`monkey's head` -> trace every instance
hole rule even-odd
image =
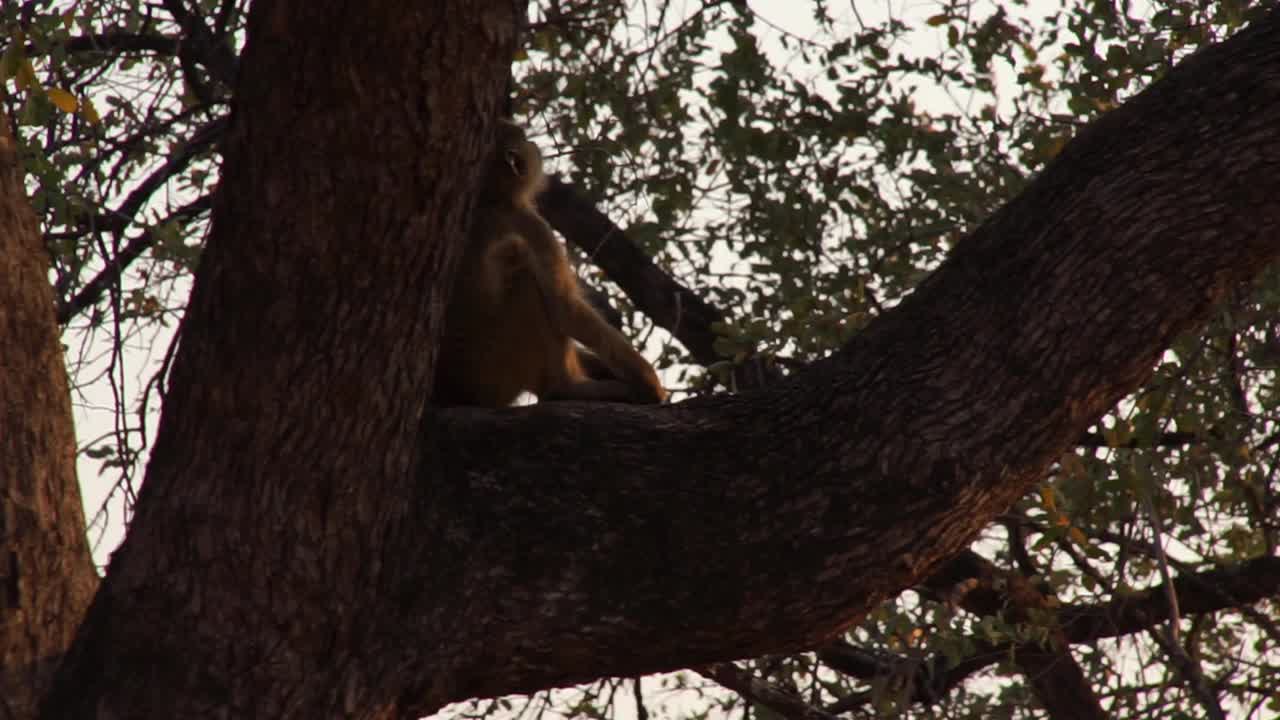
[[[523,129],[510,120],[502,119],[496,129],[497,151],[490,165],[486,188],[489,193],[500,198],[509,198],[516,202],[532,202],[534,197],[545,188],[546,180],[543,171],[541,155],[536,145],[528,140]]]

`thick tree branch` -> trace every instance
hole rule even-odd
[[[0,717],[32,718],[43,693],[50,687],[58,659],[70,644],[77,625],[98,584],[89,550],[75,467],[75,439],[65,364],[52,311],[54,298],[48,280],[48,256],[40,242],[38,223],[25,191],[23,173],[7,117],[0,115],[0,349],[0,459],[0,580]]]
[[[450,569],[443,582],[466,590],[463,606],[481,606],[479,636],[506,633],[511,655],[459,670],[458,697],[531,689],[607,674],[627,675],[665,668],[678,655],[685,665],[818,646],[884,598],[925,577],[1028,489],[1101,413],[1142,383],[1165,346],[1196,323],[1234,286],[1280,255],[1280,143],[1280,30],[1274,17],[1220,46],[1196,54],[1152,88],[1086,129],[1026,191],[977,230],[911,297],[873,322],[845,351],[770,389],[656,409],[541,406],[506,412],[456,410],[438,413],[427,426],[428,453],[441,462],[423,472],[422,525],[478,561]],[[440,545],[418,542],[434,550],[405,567],[441,568]]]

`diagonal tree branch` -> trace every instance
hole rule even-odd
[[[695,668],[696,672],[737,693],[749,701],[768,708],[787,720],[837,720],[837,715],[815,707],[793,694],[756,677],[751,673],[731,663],[718,663]]]
[[[910,688],[910,693],[905,699],[908,704],[916,703],[928,706],[939,702],[971,675],[1009,656],[1014,649],[1011,643],[993,643],[974,638],[975,651],[953,664],[940,655],[920,661],[869,651],[842,640],[834,641],[818,650],[817,655],[822,662],[834,670],[867,681],[887,677],[900,677],[905,685]],[[870,692],[852,694],[833,703],[825,709],[828,713],[838,714],[869,704],[875,699]]]
[[[162,35],[146,33],[135,33],[120,31],[113,31],[97,34],[73,36],[63,43],[63,48],[70,53],[107,53],[130,52],[153,52],[160,55],[175,55],[179,44],[176,39]]]
[[[1251,605],[1263,599],[1280,597],[1280,557],[1264,556],[1233,566],[1217,568],[1200,573],[1180,575],[1172,580],[1182,613],[1192,615]],[[1059,615],[1068,641],[1072,643],[1088,643],[1098,639],[1141,632],[1168,620],[1170,613],[1165,585],[1161,584],[1129,595],[1116,597],[1104,605],[1074,605],[1061,608]]]

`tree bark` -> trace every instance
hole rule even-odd
[[[1094,420],[1141,384],[1175,336],[1194,327],[1229,289],[1255,275],[1280,253],[1280,21],[1274,14],[1251,29],[1189,59],[1161,82],[1085,130],[1025,192],[982,226],[907,300],[872,324],[839,354],[775,388],[654,409],[539,406],[510,412],[447,411],[429,417],[426,458],[417,500],[419,532],[392,555],[403,562],[402,585],[387,588],[389,597],[411,596],[410,589],[442,584],[461,596],[447,605],[434,593],[421,593],[409,615],[415,617],[423,666],[436,667],[451,657],[450,675],[462,681],[446,700],[560,685],[608,674],[621,676],[817,646],[969,544],[981,528],[1028,490]],[[464,627],[441,649],[430,627]]]
[[[389,0],[341,4],[289,0],[254,3],[208,244],[200,263],[137,513],[44,709],[45,717],[389,717],[401,692],[381,677],[394,656],[371,662],[363,650],[375,621],[370,590],[386,572],[386,539],[408,523],[405,484],[417,460],[419,425],[432,378],[434,338],[440,326],[451,268],[469,222],[469,198],[484,163],[515,46],[518,5],[507,1],[406,3]]]
[[[14,141],[6,118],[0,113],[0,273],[0,650],[0,716],[7,718],[34,718],[37,704],[50,685],[58,661],[69,645],[99,581],[87,545],[84,515],[75,470],[76,447],[68,386],[50,284],[48,255],[41,242],[37,219],[28,201]]]
[[[916,292],[835,356],[770,389],[653,408],[565,403],[496,411],[425,408],[443,301],[513,42],[514,12],[505,4],[372,2],[359,8],[296,1],[255,4],[209,246],[201,264],[137,516],[59,679],[46,717],[306,716],[409,717],[465,697],[529,690],[611,674],[628,675],[816,646],[937,567],[1028,489],[1097,417],[1140,384],[1171,339],[1196,325],[1229,288],[1255,275],[1280,252],[1280,14],[1190,59],[1152,88],[1087,129],[1025,193],[982,225]]]

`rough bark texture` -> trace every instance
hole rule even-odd
[[[208,245],[200,264],[153,454],[128,538],[117,552],[45,710],[46,717],[393,717],[401,688],[386,682],[401,658],[367,656],[367,645],[379,619],[373,590],[386,572],[387,539],[409,524],[404,484],[416,462],[420,421],[432,375],[432,346],[441,321],[446,279],[469,218],[468,198],[486,153],[514,48],[517,5],[499,1],[323,3],[292,0],[254,3]]]
[[[15,145],[6,118],[0,114],[0,650],[0,718],[33,718],[38,701],[49,687],[56,664],[68,646],[99,581],[86,543],[84,515],[75,472],[75,440],[65,367],[54,312],[53,292],[48,280],[49,263],[36,220],[25,193]]]
[[[418,506],[427,535],[401,550],[405,585],[394,597],[435,582],[457,590],[454,604],[424,592],[410,632],[425,640],[431,627],[457,627],[435,669],[459,683],[445,699],[531,689],[609,674],[624,675],[816,646],[965,547],[992,518],[1025,492],[1096,417],[1140,384],[1173,337],[1197,324],[1225,292],[1280,255],[1280,24],[1275,16],[1228,42],[1194,56],[1157,85],[1090,127],[1015,201],[995,215],[903,304],[874,323],[838,356],[773,389],[650,409],[541,406],[501,413],[456,411],[433,415]]]
[[[1027,489],[1093,420],[1141,382],[1172,337],[1199,322],[1224,292],[1280,253],[1280,15],[1185,63],[1162,82],[1084,132],[1024,195],[991,218],[919,290],[835,357],[771,389],[654,408],[569,404],[496,411],[423,409],[445,289],[475,178],[452,171],[477,167],[512,47],[512,8],[471,3],[338,5],[295,1],[255,5],[210,244],[201,266],[138,514],[66,665],[47,717],[393,717],[431,711],[447,701],[817,646],[952,556]]]

